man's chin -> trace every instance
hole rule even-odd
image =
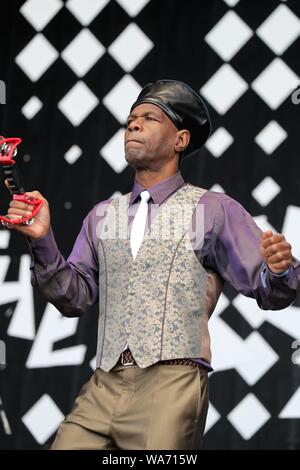
[[[149,162],[149,161],[145,155],[138,154],[133,152],[128,152],[125,156],[125,158],[129,166],[135,169],[144,168]]]

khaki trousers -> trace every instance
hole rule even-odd
[[[137,366],[124,366],[118,365],[108,373],[100,369],[96,370],[89,381],[83,386],[71,412],[61,424],[52,447],[55,450],[70,449],[87,450],[114,449],[131,450],[150,449],[155,450],[200,449],[208,407],[208,381],[206,369],[195,366],[156,364],[147,368],[142,369]]]

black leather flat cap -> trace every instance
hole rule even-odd
[[[204,144],[208,138],[211,132],[211,123],[209,114],[205,103],[202,97],[189,86],[181,81],[169,80],[160,80],[154,83],[150,83],[145,86],[140,93],[137,99],[131,107],[131,111],[137,106],[143,103],[151,103],[161,108],[178,129],[186,129],[190,131],[190,144],[184,152],[184,157],[192,154],[198,151]]]

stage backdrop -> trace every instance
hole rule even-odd
[[[294,247],[294,254],[300,256],[300,174],[299,141],[300,94],[297,90],[300,71],[299,53],[300,5],[298,0],[187,0],[35,0],[19,1],[1,1],[1,29],[0,78],[1,82],[0,134],[23,137],[24,142],[19,152],[19,162],[28,190],[37,189],[49,200],[57,243],[65,256],[69,254],[84,217],[95,204],[115,194],[131,191],[134,174],[125,162],[122,142],[126,117],[130,106],[144,84],[160,78],[171,78],[185,81],[205,96],[212,116],[213,134],[199,155],[186,161],[182,170],[186,179],[194,184],[224,192],[241,202],[262,227],[284,232]],[[0,231],[0,339],[6,342],[6,366],[0,372],[0,394],[8,421],[5,428],[0,420],[0,448],[25,449],[48,448],[60,421],[69,410],[83,382],[87,380],[95,366],[97,307],[80,319],[66,319],[31,288],[29,271],[30,259],[25,238],[8,231]],[[226,287],[210,323],[214,372],[210,377],[210,407],[205,438],[205,449],[227,449],[300,448],[300,375],[299,358],[300,316],[300,301],[282,312],[260,311],[255,302]],[[1,190],[1,209],[3,214],[8,200],[4,186]]]

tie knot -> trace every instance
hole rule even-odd
[[[151,196],[149,192],[146,190],[145,190],[141,192],[140,195],[142,201],[144,202],[148,202]]]

